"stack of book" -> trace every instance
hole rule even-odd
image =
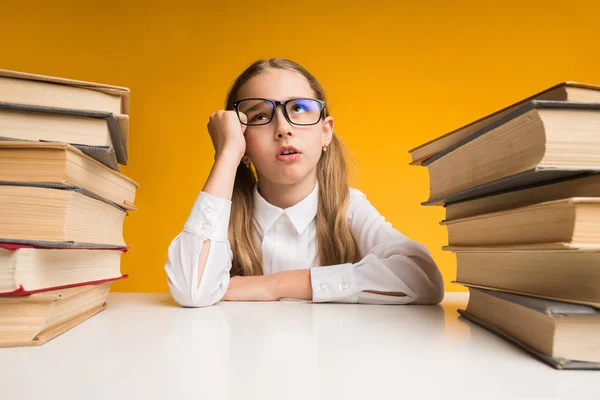
[[[447,217],[441,223],[447,227],[449,240],[444,249],[454,252],[457,258],[457,282],[469,287],[470,295],[466,310],[458,310],[462,316],[519,345],[556,368],[600,369],[600,213],[600,86],[571,82],[564,82],[411,150],[412,165],[427,166],[430,178],[430,198],[422,205],[444,205]]]
[[[112,282],[127,277],[121,273],[121,258],[128,248],[123,237],[123,224],[128,211],[135,209],[134,200],[138,184],[119,172],[119,164],[126,165],[128,156],[129,106],[130,91],[126,88],[4,70],[0,70],[0,347],[38,345],[46,342],[104,309]]]

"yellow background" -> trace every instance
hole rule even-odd
[[[0,18],[4,35],[0,45],[0,68],[127,86],[132,90],[131,115],[130,164],[121,171],[141,184],[136,201],[140,211],[130,213],[125,223],[125,238],[131,249],[124,257],[122,270],[131,277],[114,285],[116,291],[167,291],[164,267],[169,243],[181,229],[196,196],[207,178],[213,159],[213,148],[205,127],[211,113],[223,107],[225,93],[234,78],[250,63],[258,58],[283,57],[297,61],[315,74],[326,90],[339,137],[347,144],[355,160],[355,173],[351,185],[362,190],[383,215],[400,231],[428,246],[443,272],[447,291],[464,290],[449,282],[455,278],[455,257],[439,249],[446,243],[446,229],[438,224],[445,214],[443,208],[424,207],[419,204],[428,198],[428,176],[425,168],[409,167],[408,150],[446,132],[566,79],[600,84],[600,54],[598,50],[600,2],[556,1],[415,1],[391,5],[392,1],[284,1],[130,2],[113,0],[100,2],[59,1],[35,4],[31,2],[3,2]]]

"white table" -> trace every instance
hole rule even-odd
[[[466,293],[447,293],[443,306],[399,306],[301,303],[297,302],[244,303],[221,302],[215,306],[201,309],[179,308],[167,294],[111,293],[106,310],[41,347],[0,349],[0,400],[41,399],[211,399],[368,399],[453,398],[600,399],[600,371],[557,371],[490,333],[457,317],[456,308],[466,305]]]

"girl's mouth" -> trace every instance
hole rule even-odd
[[[277,160],[283,162],[291,162],[296,160],[300,158],[300,153],[292,153],[290,154],[281,154],[277,156]]]

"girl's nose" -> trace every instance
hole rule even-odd
[[[277,106],[274,117],[272,117],[276,120],[272,122],[274,122],[276,126],[276,134],[278,137],[286,135],[293,136],[293,130],[292,126],[289,122],[285,116],[283,109],[279,109]]]

